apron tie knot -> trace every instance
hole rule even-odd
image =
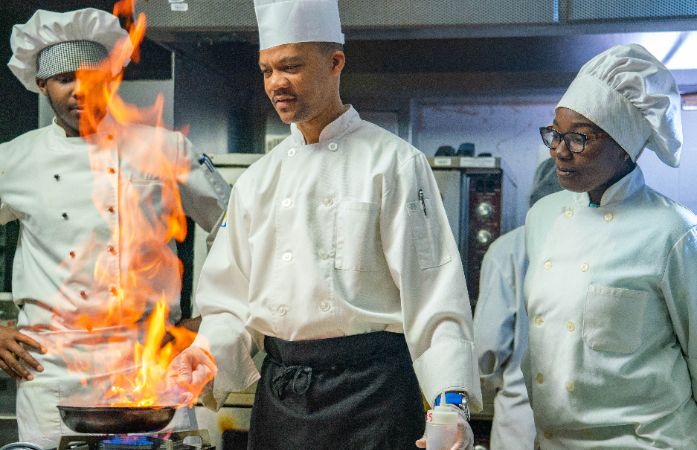
[[[272,387],[273,391],[278,398],[282,399],[289,384],[293,392],[298,395],[302,395],[306,393],[310,387],[312,376],[312,367],[294,365],[292,366],[281,366],[282,371],[273,377],[272,382]]]

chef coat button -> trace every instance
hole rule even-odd
[[[328,149],[331,151],[336,151],[338,148],[338,144],[334,142],[332,142],[328,144]]]
[[[278,315],[283,316],[287,315],[288,309],[286,305],[279,305],[277,309],[277,311]]]
[[[107,137],[108,140],[113,140],[114,138],[115,137],[111,134],[110,133]]]
[[[544,323],[544,317],[541,315],[536,315],[534,319],[534,322],[536,326],[542,326]]]
[[[114,286],[110,286],[109,289],[110,294],[113,296],[117,296],[118,294],[118,289]]]
[[[82,290],[79,293],[80,297],[84,299],[87,299],[88,295],[88,293],[86,291]]]
[[[56,181],[59,181],[60,179],[60,175],[58,174],[54,174],[53,176]]]
[[[544,382],[544,375],[541,373],[537,373],[536,378],[537,383],[539,384],[543,384]]]
[[[546,439],[552,439],[553,437],[553,433],[549,431],[545,431],[543,434]]]
[[[331,304],[327,301],[323,301],[320,303],[320,307],[321,311],[326,312],[330,310],[331,308]]]
[[[288,198],[287,198],[282,201],[282,205],[284,208],[288,208],[292,206],[293,202],[292,199]]]
[[[296,153],[296,149],[294,148],[290,148],[287,153],[287,154],[289,157],[293,157]]]
[[[575,331],[576,327],[574,322],[572,321],[567,321],[566,325],[566,329],[570,332],[571,332]]]
[[[108,245],[107,247],[107,251],[112,255],[116,253],[116,250],[114,246],[112,245]]]
[[[107,210],[108,212],[113,214],[114,212],[115,214],[115,208],[112,206],[108,207]]]
[[[604,216],[604,220],[607,222],[609,222],[613,220],[614,216],[613,214],[608,212]]]
[[[68,220],[69,218],[68,214],[65,212],[64,211],[61,215],[64,220]]]
[[[334,202],[334,201],[333,197],[327,197],[326,199],[325,197],[323,204],[324,202],[325,207],[330,208],[333,206]]]
[[[573,217],[574,213],[573,209],[569,209],[571,208],[567,209],[566,210],[564,213],[565,217],[569,218]]]
[[[589,264],[587,263],[583,263],[582,265],[581,263],[580,270],[583,272],[587,272],[589,269]]]
[[[546,260],[544,263],[544,267],[546,270],[550,270],[552,267],[552,262],[550,260]]]
[[[571,393],[575,391],[575,383],[573,382],[567,382],[565,387],[568,392]]]
[[[116,172],[116,171],[113,167],[109,167],[107,170],[109,174],[115,174]]]
[[[288,262],[292,260],[292,256],[293,257],[291,252],[284,252],[282,256],[283,261]]]

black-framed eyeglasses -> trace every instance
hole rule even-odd
[[[573,132],[560,133],[552,127],[539,127],[541,137],[544,144],[551,149],[556,149],[563,139],[567,149],[573,153],[580,153],[584,150],[586,141],[602,136],[608,136],[608,134],[604,132],[599,132],[588,134]]]

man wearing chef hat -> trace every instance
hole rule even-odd
[[[529,212],[525,227],[529,264],[525,288],[529,325],[529,352],[523,367],[538,434],[537,438],[542,449],[641,448],[697,449],[697,402],[697,224],[697,217],[684,207],[646,186],[637,160],[647,147],[669,166],[679,165],[682,140],[679,93],[671,72],[643,47],[635,44],[612,47],[584,65],[557,106],[553,124],[540,129],[542,140],[550,149],[563,191],[541,199]]]
[[[256,1],[260,43],[259,64],[267,94],[282,120],[291,125],[291,135],[245,172],[234,186],[228,210],[231,225],[219,233],[204,266],[196,298],[203,317],[199,338],[171,367],[181,384],[205,382],[213,367],[206,350],[215,357],[218,371],[211,390],[218,407],[230,391],[244,389],[259,378],[248,443],[252,449],[362,449],[413,448],[425,429],[420,387],[429,403],[448,390],[446,401],[459,411],[481,408],[481,400],[469,302],[461,262],[432,172],[424,155],[403,140],[361,118],[354,108],[341,102],[338,85],[345,60],[337,0]],[[472,444],[471,430],[463,419],[458,449]],[[251,357],[259,350],[267,351],[260,376]]]
[[[95,146],[80,136],[80,118],[83,113],[82,96],[76,92],[76,70],[98,65],[120,40],[128,45],[128,36],[116,17],[104,11],[89,8],[63,13],[38,10],[25,24],[15,25],[11,38],[12,56],[8,66],[27,89],[47,96],[56,116],[49,126],[24,134],[0,147],[0,224],[19,219],[22,229],[13,267],[13,297],[20,310],[17,330],[0,326],[0,368],[19,381],[17,399],[17,417],[20,439],[47,448],[56,448],[60,435],[72,432],[61,423],[56,404],[70,397],[84,382],[90,383],[106,374],[98,372],[110,361],[128,353],[136,338],[116,325],[108,330],[86,330],[105,317],[111,294],[109,286],[120,286],[122,277],[137,257],[122,246],[122,224],[129,220],[129,211],[121,201],[127,192],[137,191],[155,221],[163,214],[164,206],[158,201],[163,190],[156,175],[143,172],[128,164],[129,158],[155,135],[155,127],[133,126],[134,135],[113,137],[114,148],[99,148],[99,156],[108,168],[104,177],[93,173],[90,158],[95,156]],[[222,213],[226,202],[225,193],[216,193],[205,172],[198,164],[188,142],[181,134],[158,130],[167,144],[168,156],[191,167],[177,177],[183,207],[204,229],[211,230]],[[167,281],[178,278],[178,265],[174,264],[170,270],[153,271],[152,286],[161,288],[171,301],[171,321],[180,319],[179,284]],[[163,239],[147,249],[148,257],[161,262],[170,255],[174,244]],[[97,282],[94,272],[96,260],[107,261]],[[107,336],[120,337],[125,349],[100,339]],[[67,362],[89,368],[82,372],[68,370]],[[90,325],[77,319],[83,314],[94,320]],[[123,68],[115,67],[115,75]]]

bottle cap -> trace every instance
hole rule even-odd
[[[456,424],[458,420],[459,415],[457,411],[452,408],[448,407],[445,402],[445,394],[444,391],[441,395],[440,400],[441,400],[439,405],[434,407],[431,412],[431,423],[441,425]]]
[[[459,415],[454,409],[447,406],[435,406],[431,413],[431,423],[440,425],[455,424],[457,423]]]

